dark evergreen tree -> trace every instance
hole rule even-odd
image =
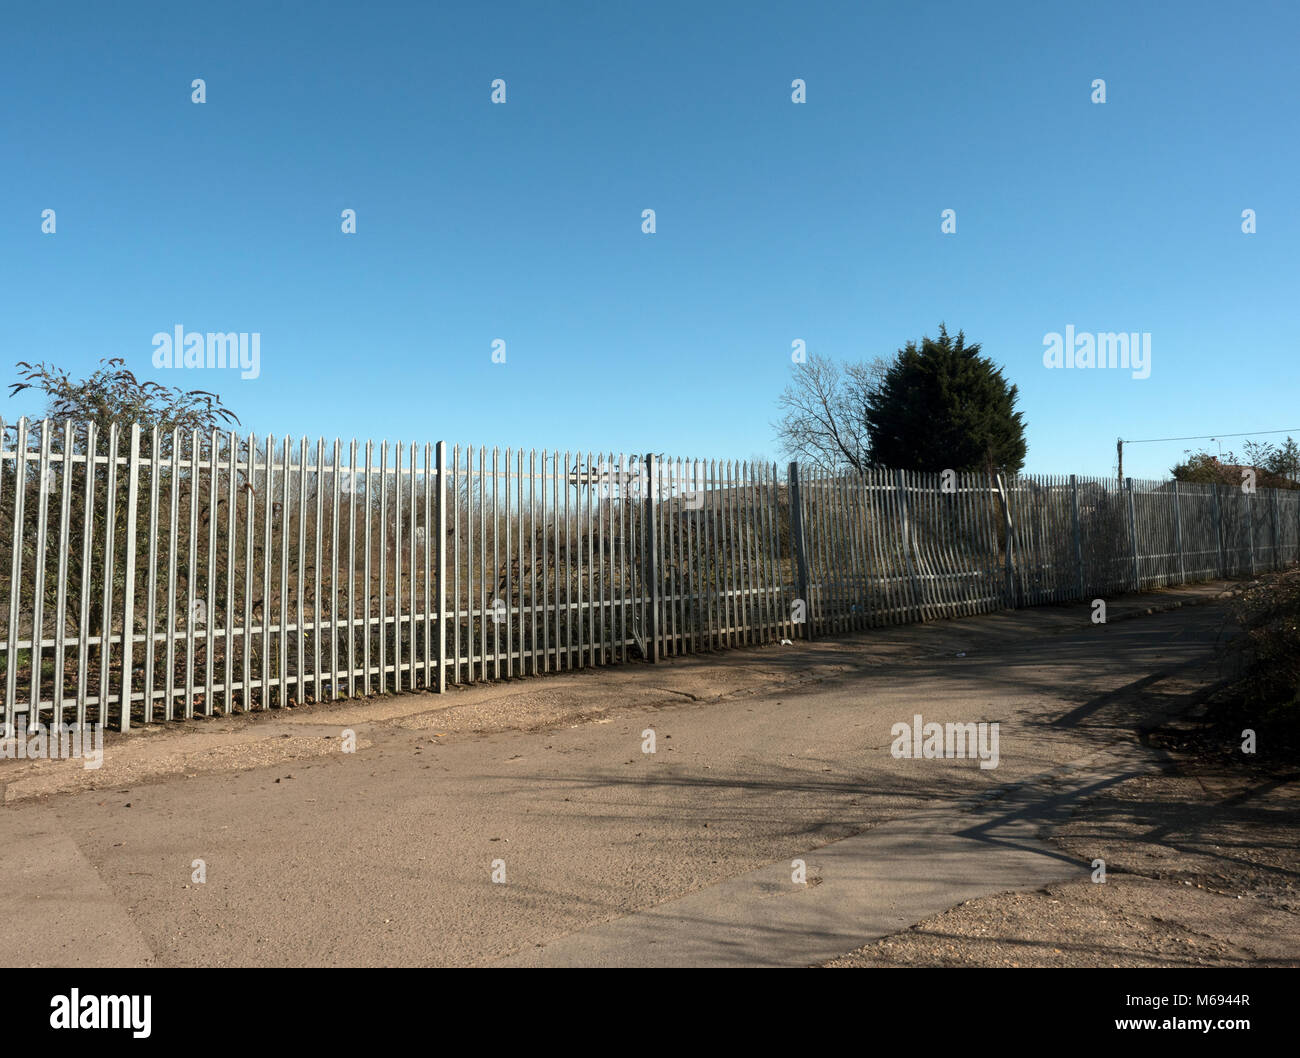
[[[920,344],[909,342],[890,365],[879,387],[867,397],[865,415],[871,460],[876,466],[928,472],[950,469],[961,471],[988,469],[1014,474],[1023,467],[1027,450],[1022,413],[1015,410],[1018,392],[991,360],[981,356],[979,343],[967,344],[962,331],[952,338],[941,324],[937,339],[923,337]]]

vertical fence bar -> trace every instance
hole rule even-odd
[[[745,522],[747,581],[749,596],[749,643],[754,644],[762,643],[765,639],[763,632],[766,624],[763,604],[764,598],[761,588],[761,569],[759,557],[759,544],[762,522],[756,484],[757,462],[750,461],[745,464],[744,475],[744,493],[746,508]]]
[[[20,592],[23,547],[24,507],[26,475],[27,418],[21,416],[16,425],[16,441],[14,465],[14,516],[11,540],[10,590],[5,683],[5,727],[2,736],[11,737],[15,734],[17,706],[17,668],[19,632]],[[84,645],[88,636],[88,618],[84,604],[88,596],[88,560],[84,560],[82,585],[83,605],[83,618],[81,622],[82,658],[78,672],[85,673]],[[88,490],[94,485],[93,449],[88,458],[89,483]],[[3,427],[0,423],[0,447],[3,441]],[[88,518],[93,504],[87,499]],[[78,699],[84,702],[84,694],[79,688]],[[84,552],[89,557],[89,545]]]
[[[923,597],[927,597],[931,618],[947,616],[942,574],[943,565],[938,528],[940,524],[936,504],[940,497],[936,474],[917,472],[910,474],[916,499],[911,506],[911,524]]]
[[[1080,601],[1084,601],[1086,596],[1085,589],[1085,576],[1080,525],[1079,498],[1077,475],[1070,474],[1071,500],[1071,516],[1072,534],[1076,568],[1077,595]]]
[[[403,611],[403,596],[402,587],[404,575],[403,558],[404,549],[403,520],[404,515],[402,471],[405,446],[400,440],[394,443],[391,506],[393,531],[391,535],[387,533],[388,519],[383,520],[385,536],[384,547],[385,557],[389,551],[391,539],[391,598],[388,593],[389,580],[381,580],[381,596],[388,609],[381,625],[383,640],[388,642],[387,628],[391,619],[393,632],[382,684],[386,692],[400,693],[402,689],[402,651],[401,634]],[[390,688],[386,675],[388,668],[392,668],[393,680]],[[389,473],[385,468],[385,482]]]
[[[603,453],[596,453],[598,460],[592,473],[592,484],[589,490],[593,503],[591,529],[594,584],[592,608],[592,623],[594,654],[594,664],[601,666],[606,665],[607,626],[605,616],[605,552],[604,503],[602,495],[605,479],[605,457]]]
[[[565,531],[564,535],[565,607],[565,637],[568,656],[567,668],[571,670],[577,666],[580,659],[581,647],[580,635],[575,641],[575,621],[577,617],[573,605],[574,586],[573,581],[575,565],[579,560],[580,536],[576,536],[576,527],[573,532],[576,538],[571,546],[570,519],[570,495],[572,491],[570,480],[571,453],[566,449],[563,460],[564,515]],[[575,495],[573,505],[573,519],[575,523],[578,517],[578,503]],[[579,603],[580,607],[580,588],[579,584]]]
[[[537,494],[537,453],[535,449],[529,449],[527,466],[527,512],[528,534],[526,558],[523,533],[524,508],[521,491],[518,503],[520,524],[518,546],[519,638],[520,672],[539,673],[538,632],[538,584],[536,568],[538,499]],[[523,573],[526,562],[528,572],[527,619],[527,635],[525,635],[524,615],[525,611]],[[544,448],[541,454],[543,485],[541,492],[542,520],[545,521],[544,507],[545,497],[544,481],[546,453]],[[525,480],[522,448],[518,452],[519,484],[521,490]],[[530,661],[525,664],[525,650],[527,646]],[[544,607],[540,613],[545,622]]]
[[[877,581],[871,616],[873,624],[887,624],[893,619],[894,603],[890,563],[891,554],[887,508],[882,499],[882,491],[878,484],[878,472],[868,468],[862,474],[864,517],[867,523],[867,533],[870,544],[868,575]]]
[[[139,459],[141,427],[137,422],[131,425],[129,437],[130,448],[128,464],[127,503],[123,600],[121,700],[119,723],[121,732],[129,730],[132,695],[134,644],[134,617],[137,513],[138,509]]]
[[[69,569],[69,544],[74,438],[72,420],[64,422],[62,453],[63,474],[61,482],[55,626],[53,701],[52,728],[57,731],[63,724],[63,705],[65,677],[66,623],[67,588]],[[0,425],[0,438],[4,427]]]
[[[296,510],[297,519],[296,562],[293,572],[295,633],[294,638],[295,675],[295,700],[301,705],[307,698],[305,635],[306,544],[307,488],[307,439],[305,435],[299,441],[299,459]]]
[[[745,646],[749,641],[748,625],[750,621],[745,552],[746,514],[744,500],[744,467],[741,461],[732,461],[729,466],[732,519],[732,544],[737,635],[735,641],[738,646]]]
[[[810,632],[815,635],[826,632],[826,598],[823,560],[826,534],[825,525],[825,504],[822,497],[823,475],[819,468],[811,467],[800,474],[800,512],[804,533],[804,541],[807,546],[808,586],[809,595],[806,601],[805,616]]]
[[[765,503],[767,526],[767,545],[766,560],[769,573],[769,594],[771,606],[771,637],[779,642],[789,630],[786,622],[788,615],[785,605],[784,578],[780,546],[780,494],[777,465],[771,461],[765,461],[764,468]]]
[[[744,646],[750,642],[750,629],[751,621],[747,563],[747,512],[745,498],[745,482],[746,466],[743,460],[730,464],[732,511],[732,533],[735,574],[737,645]]]
[[[33,576],[32,609],[32,634],[30,656],[30,695],[28,720],[29,728],[37,724],[41,719],[45,577],[51,461],[51,421],[47,418],[41,422],[41,435],[37,468],[36,499],[38,504]],[[21,593],[21,584],[11,584],[11,590],[16,594]],[[21,546],[19,538],[15,538],[15,546]],[[11,660],[16,664],[16,657]]]
[[[363,479],[365,503],[363,513],[365,535],[363,545],[363,574],[361,615],[362,625],[362,694],[368,697],[371,693],[371,647],[372,629],[371,606],[372,536],[372,497],[371,468],[373,460],[373,442],[367,441],[365,447],[365,463]]]
[[[185,662],[185,691],[184,718],[193,718],[195,701],[194,676],[197,603],[201,603],[196,594],[198,547],[198,519],[200,486],[199,467],[199,433],[196,429],[191,431],[189,459],[190,511],[187,547]]]
[[[253,575],[255,563],[255,535],[257,494],[255,481],[256,443],[255,436],[251,431],[246,441],[247,461],[247,475],[243,488],[245,537],[244,541],[243,632],[241,648],[241,684],[240,707],[246,713],[251,710],[251,688],[252,672],[251,663],[252,645]]]
[[[554,667],[556,671],[562,670],[562,653],[564,649],[561,630],[560,573],[562,568],[560,554],[561,515],[558,468],[559,451],[551,452],[550,465],[550,477],[552,497],[552,518],[555,524],[552,534],[554,580],[552,590],[552,600],[554,607],[554,636],[555,648]],[[545,490],[547,478],[547,465],[544,461],[542,469],[542,486]]]
[[[408,508],[407,555],[407,611],[405,615],[405,623],[407,627],[406,655],[407,661],[407,689],[413,691],[420,685],[417,655],[417,615],[420,611],[418,594],[419,572],[417,561],[418,514],[419,510],[417,484],[417,445],[413,440],[408,447],[408,475],[410,484]],[[423,656],[427,656],[427,645]],[[427,606],[424,611],[427,615]]]
[[[1128,502],[1129,522],[1133,583],[1135,591],[1141,591],[1141,584],[1136,517],[1136,510],[1133,480],[1130,476],[1125,480]]]
[[[387,561],[389,536],[388,531],[388,486],[389,446],[386,440],[381,442],[379,471],[380,499],[378,531],[379,566],[378,599],[378,694],[388,693],[387,658]]]
[[[105,524],[103,559],[104,572],[103,601],[101,614],[99,723],[107,725],[110,696],[110,663],[111,659],[113,570],[114,566],[118,447],[119,427],[116,422],[110,425],[106,483]]]
[[[356,582],[355,578],[356,558],[356,514],[357,496],[356,463],[358,444],[355,438],[350,441],[348,483],[347,579],[346,590],[347,607],[346,634],[347,693],[349,698],[355,697],[355,634]]]
[[[854,468],[846,469],[843,484],[848,524],[848,553],[847,560],[850,572],[850,627],[855,631],[861,630],[865,625],[867,618],[866,573],[865,563],[866,555],[865,526],[861,516],[861,477]]]
[[[768,578],[764,560],[766,536],[766,507],[763,483],[763,463],[754,460],[749,467],[748,484],[751,530],[750,540],[751,568],[751,584],[755,594],[755,619],[754,642],[764,645],[768,640],[771,621],[769,610],[770,596],[767,591]]]
[[[259,700],[260,708],[264,710],[270,708],[272,674],[271,658],[272,600],[271,568],[273,551],[273,526],[275,454],[273,435],[268,434],[265,443],[265,465],[263,505],[263,553],[261,587],[262,599],[261,648],[258,684],[260,692]]]
[[[1223,545],[1223,533],[1222,512],[1218,482],[1210,485],[1213,504],[1217,559],[1218,564],[1217,576],[1222,577],[1226,575],[1224,550]]]
[[[519,593],[518,614],[518,630],[520,642],[519,658],[520,674],[525,672],[523,653],[523,533],[522,504],[516,503],[519,524],[515,533],[515,554],[511,549],[511,449],[507,447],[504,454],[504,546],[505,560],[502,578],[505,584],[504,613],[506,653],[506,679],[514,676],[514,638],[516,630],[514,616],[516,611],[515,592]],[[522,489],[523,475],[520,471],[515,478],[516,491]],[[517,461],[522,468],[522,448],[519,448]],[[532,477],[532,467],[530,467],[529,484],[531,501]],[[494,478],[496,469],[497,453],[494,448]],[[499,635],[500,625],[496,627]]]
[[[581,516],[585,530],[586,552],[585,587],[582,592],[585,605],[585,630],[586,640],[585,663],[594,667],[596,663],[596,627],[594,587],[596,582],[593,571],[595,558],[594,545],[594,522],[592,508],[593,486],[592,453],[588,450],[585,461],[585,469],[580,476],[581,483],[580,502],[583,509]],[[579,535],[580,552],[583,537]]]
[[[895,471],[895,487],[898,495],[903,554],[911,588],[912,607],[915,613],[924,620],[926,611],[923,605],[915,567],[915,561],[913,553],[912,532],[910,509],[905,472],[900,469]]]
[[[547,507],[546,468],[549,454],[547,449],[530,449],[525,473],[521,447],[517,456],[517,486],[521,486],[526,478],[528,494],[527,539],[524,535],[524,507],[522,498],[518,498],[516,520],[518,524],[517,555],[519,610],[519,674],[550,672],[550,661],[548,656],[550,617],[548,610],[546,545]],[[529,639],[533,646],[533,662],[530,670],[523,657],[525,608],[529,629]],[[526,608],[524,597],[524,571],[527,567],[528,598]]]
[[[277,662],[279,681],[279,704],[281,708],[286,708],[290,701],[289,687],[290,677],[288,661],[289,652],[288,628],[290,619],[289,598],[289,574],[290,564],[289,535],[292,489],[291,438],[286,436],[283,443],[283,464],[281,482],[280,525],[280,585],[278,615],[278,645]]]
[[[660,472],[668,481],[661,496],[664,519],[664,532],[660,535],[661,567],[665,573],[666,607],[663,622],[667,655],[673,656],[683,652],[680,636],[682,629],[681,613],[682,591],[680,576],[681,544],[680,533],[681,519],[678,492],[680,476],[677,466],[673,459],[660,460]],[[626,475],[620,475],[620,483],[627,481]]]
[[[937,532],[938,520],[934,505],[939,496],[935,475],[924,472],[914,472],[908,475],[912,485],[913,498],[909,503],[909,519],[917,558],[916,563],[923,597],[927,600],[930,618],[943,617],[946,613],[942,576],[942,560]]]
[[[731,591],[731,554],[732,524],[730,512],[730,477],[727,461],[718,461],[716,467],[718,510],[717,538],[719,610],[719,645],[724,648],[734,646],[733,597]]]
[[[316,503],[313,539],[313,603],[312,648],[313,700],[319,702],[323,700],[322,673],[322,649],[321,640],[324,617],[324,610],[322,602],[322,566],[324,559],[322,545],[324,510],[324,438],[319,436],[316,448],[315,461],[314,486]]]
[[[1004,571],[1005,585],[1004,589],[1007,606],[1013,608],[1017,607],[1017,597],[1014,574],[1014,529],[1007,490],[1002,474],[997,474],[995,478],[997,494],[1003,516],[1005,536],[1004,555]]]
[[[208,492],[208,557],[206,573],[206,589],[204,599],[205,631],[204,682],[204,714],[211,717],[214,711],[215,675],[214,669],[215,643],[217,526],[218,522],[218,463],[219,433],[214,429],[211,433],[209,445]]]
[[[461,681],[461,579],[460,483],[460,445],[453,445],[450,477],[445,487],[440,478],[439,484],[441,501],[446,503],[450,492],[452,539],[452,560],[453,578],[450,610],[446,610],[454,621],[452,630],[453,640],[452,656],[454,667],[452,682],[458,685]],[[445,469],[445,446],[441,465]],[[445,535],[440,544],[445,548]],[[443,597],[445,607],[446,595],[444,590]]]
[[[393,502],[393,594],[392,615],[394,635],[392,649],[393,691],[400,694],[402,688],[402,675],[403,561],[403,499],[402,472],[404,445],[400,440],[394,445]],[[386,639],[386,624],[381,624]],[[386,594],[386,581],[382,590]],[[386,519],[384,523],[386,533],[387,525]]]
[[[1185,584],[1187,580],[1185,564],[1181,506],[1181,497],[1179,483],[1176,478],[1172,484],[1173,492],[1174,520],[1175,537],[1180,583]]]
[[[679,518],[680,590],[681,652],[696,653],[700,650],[700,631],[698,597],[698,511],[702,494],[698,488],[698,462],[688,459],[677,461],[680,484]]]
[[[515,519],[517,526],[514,559],[507,558],[507,578],[513,568],[516,574],[514,586],[506,592],[512,608],[517,610],[518,670],[520,675],[539,673],[538,638],[537,624],[539,617],[537,565],[537,478],[538,452],[530,448],[526,464],[522,447],[515,453]],[[546,451],[541,452],[542,498],[544,503]],[[512,492],[508,484],[506,492],[506,503],[509,508]],[[509,450],[507,450],[507,482],[509,482]],[[508,635],[511,652],[515,651],[513,639]],[[544,605],[540,610],[542,622],[546,620]],[[527,591],[525,591],[525,570],[527,574]],[[512,601],[517,593],[517,605]]]
[[[436,661],[438,672],[436,692],[441,694],[445,687],[445,681],[442,677],[445,657],[445,637],[441,634],[446,625],[442,619],[444,575],[443,566],[435,564],[433,548],[437,547],[439,556],[444,551],[441,534],[442,520],[445,516],[445,505],[441,499],[444,487],[443,460],[439,455],[436,470],[433,466],[434,446],[426,442],[424,450],[424,606],[423,636],[425,665],[424,684],[426,691],[435,690],[434,666]],[[437,658],[434,657],[433,622],[433,600],[432,577],[437,574],[439,636]],[[437,524],[434,519],[435,480],[438,491]]]
[[[500,656],[500,622],[498,618],[498,608],[496,604],[499,598],[501,569],[499,531],[500,526],[499,499],[499,448],[494,446],[492,450],[491,469],[492,502],[491,509],[491,531],[492,559],[489,601],[492,611],[492,679],[497,680],[501,679]]]
[[[530,498],[534,489],[540,489],[539,509],[541,522],[540,530],[532,525],[531,517],[532,509],[530,502],[529,563],[530,568],[531,620],[534,624],[540,623],[541,643],[541,663],[543,672],[551,671],[548,601],[548,575],[546,555],[546,535],[548,522],[546,474],[549,451],[542,449],[540,463],[540,479],[536,475],[530,449]],[[539,557],[541,561],[540,577],[536,574]]]
[[[627,659],[627,639],[626,616],[627,600],[625,580],[625,521],[628,486],[626,454],[621,452],[616,455],[617,461],[615,479],[617,490],[616,506],[611,507],[612,534],[611,552],[613,589],[612,596],[617,609],[617,615],[611,614],[612,621],[617,630],[619,641],[617,661],[625,663]],[[543,521],[546,513],[543,508]]]
[[[488,582],[487,547],[487,507],[486,446],[480,446],[478,467],[479,511],[478,527],[479,531],[479,586],[480,590],[479,609],[479,678],[484,681],[488,680],[487,638]]]
[[[722,649],[725,644],[725,618],[722,571],[722,551],[725,545],[725,523],[723,519],[723,494],[718,460],[709,460],[706,464],[705,473],[709,488],[709,503],[705,552],[707,559],[707,588],[706,595],[708,610],[709,650]]]
[[[97,426],[89,422],[86,427],[86,470],[81,575],[78,627],[79,631],[76,716],[79,730],[85,727],[89,658],[89,650],[94,528],[95,458],[98,442]],[[11,634],[15,625],[11,624]],[[12,724],[12,716],[7,721]],[[11,650],[9,658],[14,656]]]
[[[438,609],[437,620],[438,653],[437,664],[437,691],[442,694],[446,689],[448,604],[446,586],[446,570],[447,550],[446,545],[448,512],[447,508],[448,492],[446,472],[446,443],[439,440],[436,449],[437,516],[436,554],[437,572],[437,589],[436,593]]]
[[[1247,529],[1246,533],[1249,550],[1248,555],[1250,576],[1254,578],[1256,571],[1255,548],[1254,535],[1255,537],[1253,504],[1254,488],[1245,492],[1245,509]]]
[[[809,594],[809,580],[807,556],[807,544],[804,527],[800,473],[797,461],[791,461],[788,466],[788,487],[792,544],[794,552],[796,571],[796,606],[802,603],[803,638],[810,641],[813,637],[812,633]]]
[[[169,721],[174,718],[176,684],[177,592],[179,532],[180,484],[180,460],[181,444],[179,430],[173,429],[171,436],[169,467],[169,522],[166,639],[164,647],[165,674],[163,719]]]
[[[1278,499],[1278,490],[1271,488],[1268,492],[1270,502],[1271,535],[1273,555],[1273,569],[1277,570],[1282,568],[1281,552],[1279,536]]]
[[[234,612],[235,600],[237,515],[238,497],[237,466],[240,445],[237,434],[231,430],[228,439],[228,457],[226,539],[226,597],[223,682],[224,690],[224,711],[227,716],[232,715],[234,707]],[[152,633],[152,619],[149,629]]]
[[[649,617],[649,662],[654,663],[660,659],[660,591],[658,551],[659,545],[657,514],[657,499],[659,467],[656,454],[646,453],[647,487],[644,503],[644,513],[647,537],[645,563],[645,576],[649,591],[650,612]]]

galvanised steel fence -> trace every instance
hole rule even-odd
[[[4,723],[132,724],[420,689],[605,665],[1098,596],[1280,567],[1300,560],[1300,492],[1146,481],[890,471],[832,474],[800,467],[635,455],[264,438],[21,420],[0,428],[0,670]]]

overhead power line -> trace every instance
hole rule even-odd
[[[1300,427],[1268,431],[1253,431],[1237,433],[1146,439],[1129,440],[1117,437],[1117,470],[1119,482],[1124,480],[1123,467],[1123,449],[1125,444],[1169,442],[1206,439],[1220,441],[1227,438],[1236,437],[1252,437],[1276,434],[1300,432]]]
[[[1184,437],[1177,437],[1133,440],[1129,439],[1122,439],[1125,444],[1206,439],[1212,440],[1217,439],[1244,436],[1258,436],[1276,434],[1300,432],[1300,427],[1268,431],[1251,431],[1240,433],[1219,433],[1212,435],[1199,435]]]

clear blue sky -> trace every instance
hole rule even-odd
[[[779,456],[771,427],[796,337],[836,358],[884,356],[943,322],[979,341],[1018,386],[1029,432],[1028,471],[1109,474],[1115,440],[1300,426],[1297,333],[1300,16],[1294,3],[696,3],[49,4],[6,7],[0,42],[0,331],[7,381],[17,359],[47,359],[84,375],[108,355],[159,381],[214,390],[258,433],[645,451],[716,457]],[[151,336],[180,324],[191,330],[261,332],[261,377],[153,368]],[[1065,330],[1151,332],[1152,376],[1044,369],[1044,334]],[[1189,443],[1133,447],[1125,470],[1160,477]],[[1,397],[3,418],[40,414],[38,401]],[[957,234],[940,234],[941,210],[957,210]],[[41,210],[57,210],[57,234],[41,234]],[[343,209],[357,210],[357,235],[340,233]],[[1092,79],[1106,79],[1107,103],[1090,103]],[[807,81],[807,104],[791,103],[792,79]],[[507,104],[491,104],[490,83],[506,80]],[[191,81],[206,79],[207,103],[191,103]],[[641,233],[644,208],[657,210],[657,233]],[[494,338],[507,341],[507,363],[490,362]],[[1240,231],[1245,208],[1257,211],[1257,234]]]

